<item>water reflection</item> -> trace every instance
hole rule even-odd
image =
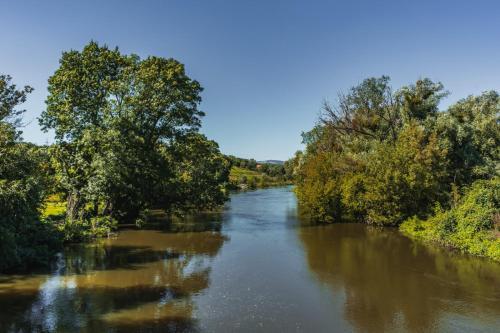
[[[0,277],[0,332],[190,332],[197,331],[220,332],[376,332],[395,331],[496,332],[500,326],[500,265],[487,260],[452,254],[438,247],[424,246],[409,240],[395,231],[372,228],[362,225],[301,226],[296,216],[296,198],[289,188],[277,188],[235,194],[222,215],[206,215],[186,218],[156,230],[123,230],[117,238],[88,245],[69,247],[52,271],[46,274]]]
[[[118,237],[87,246],[75,246],[67,249],[54,270],[49,274],[4,277],[0,282],[0,332],[27,332],[66,331],[70,332],[133,331],[197,331],[197,324],[192,318],[193,304],[191,297],[198,294],[209,286],[210,260],[215,256],[227,238],[207,224],[209,231],[174,233],[170,229],[160,230],[122,231]],[[196,223],[196,230],[201,227]]]
[[[303,228],[298,231],[300,239],[304,246],[309,267],[318,279],[330,288],[337,298],[341,294],[345,294],[344,316],[358,330],[364,332],[377,332],[406,330],[417,332],[442,331],[473,331],[480,327],[486,331],[495,331],[500,325],[500,265],[486,260],[459,255],[454,255],[435,247],[428,247],[413,242],[395,232],[353,224]]]

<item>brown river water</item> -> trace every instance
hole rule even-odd
[[[233,194],[223,213],[203,216],[157,230],[123,230],[114,238],[86,245],[67,247],[50,271],[27,275],[0,276],[0,332],[500,332],[500,264],[480,258],[471,257],[412,241],[393,230],[383,230],[359,224],[341,224],[325,226],[307,226],[298,219],[296,212],[296,200],[290,186]]]

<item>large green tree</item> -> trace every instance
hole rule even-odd
[[[351,219],[380,224],[398,224],[405,218],[414,214],[425,214],[436,200],[444,200],[442,181],[445,177],[443,169],[447,164],[445,160],[446,148],[432,131],[437,116],[439,101],[446,95],[441,84],[424,78],[393,92],[388,77],[384,76],[380,78],[369,78],[339,97],[338,103],[334,105],[326,103],[319,124],[311,131],[303,135],[306,151],[297,174],[297,191],[301,205],[317,220],[329,221]]]
[[[49,80],[49,94],[46,111],[41,115],[40,122],[44,129],[55,129],[56,143],[52,151],[59,177],[68,196],[68,216],[71,221],[82,214],[84,206],[93,205],[94,214],[100,212],[123,218],[133,218],[144,208],[159,202],[166,208],[183,200],[173,195],[180,192],[175,189],[177,170],[175,152],[177,143],[197,132],[201,124],[201,117],[205,114],[198,109],[202,88],[198,82],[188,77],[182,64],[175,60],[158,57],[149,57],[143,60],[135,55],[123,55],[119,51],[91,42],[80,51],[64,52],[60,61],[60,66]]]
[[[436,121],[435,127],[438,134],[447,145],[449,164],[449,182],[461,186],[470,184],[475,180],[489,178],[494,175],[500,176],[500,97],[496,91],[488,91],[480,95],[467,97],[450,106],[447,112],[441,113]]]

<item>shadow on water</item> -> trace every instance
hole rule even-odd
[[[336,294],[341,293],[345,294],[344,317],[361,332],[379,332],[395,330],[405,330],[418,332],[441,331],[467,331],[474,330],[474,320],[480,320],[485,330],[494,331],[500,323],[498,316],[500,312],[500,266],[490,261],[454,254],[432,246],[426,246],[413,242],[396,232],[354,224],[340,224],[327,226],[308,227],[298,230],[299,237],[304,247],[309,267],[319,281],[326,285]]]
[[[182,216],[172,215],[168,215],[162,210],[153,210],[150,214],[147,228],[153,230],[160,230],[164,232],[170,232],[174,233],[179,232],[193,232],[212,231],[217,232],[221,231],[226,215],[223,208],[221,210],[205,212],[191,213]],[[226,205],[225,210],[229,209]]]
[[[183,227],[191,232],[174,232],[170,229],[152,230],[122,230],[117,237],[86,245],[76,245],[68,247],[58,262],[57,267],[49,274],[39,274],[1,277],[0,285],[0,332],[169,332],[198,331],[197,322],[192,317],[194,305],[190,297],[204,291],[210,284],[211,259],[228,239],[217,230],[216,223],[196,224],[194,228]]]

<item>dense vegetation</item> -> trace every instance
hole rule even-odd
[[[291,184],[293,177],[293,171],[289,161],[282,163],[276,163],[258,162],[253,159],[245,159],[232,156],[226,156],[226,157],[231,165],[230,180],[230,186],[234,189],[250,189],[261,188]]]
[[[43,130],[54,130],[56,143],[48,147],[40,147],[22,142],[18,128],[22,111],[16,108],[26,100],[33,88],[18,89],[7,75],[0,78],[0,271],[25,267],[32,264],[45,262],[63,241],[73,241],[108,234],[118,222],[132,222],[141,223],[149,208],[162,209],[168,213],[215,209],[227,200],[227,184],[229,180],[230,163],[220,152],[217,144],[198,133],[204,113],[198,109],[202,88],[200,84],[186,75],[183,65],[176,60],[157,57],[142,59],[135,55],[125,55],[114,49],[91,42],[81,51],[64,52],[60,60],[60,66],[49,80],[47,106],[39,120]]]
[[[0,74],[0,271],[15,267],[24,267],[34,264],[45,263],[54,250],[59,247],[60,243],[53,226],[38,220],[38,209],[42,202],[47,182],[44,171],[46,167],[46,150],[30,144],[24,143],[20,139],[21,132],[17,129],[20,124],[20,115],[24,112],[16,107],[25,101],[28,95],[33,89],[29,86],[19,89],[13,84],[10,76]]]
[[[498,238],[500,234],[500,215],[499,211],[500,201],[500,178],[495,178],[489,181],[480,180],[473,183],[471,187],[466,189],[464,196],[448,210],[443,210],[438,206],[432,216],[423,221],[415,217],[409,219],[402,224],[400,228],[404,233],[423,238],[424,240],[437,241],[445,245],[451,246],[473,254],[487,256],[500,261],[500,248]]]
[[[500,259],[498,188],[500,164],[500,97],[494,90],[477,96],[470,96],[440,112],[438,108],[439,103],[447,94],[442,84],[423,79],[394,91],[390,86],[388,77],[367,79],[346,94],[340,94],[337,105],[325,104],[319,122],[311,131],[302,134],[306,148],[303,155],[297,155],[294,162],[298,166],[296,171],[297,193],[301,208],[311,219],[322,222],[356,221],[380,225],[402,225],[401,229],[408,234],[443,243],[468,252]]]
[[[149,209],[162,210],[168,214],[190,211],[216,209],[228,199],[228,188],[254,188],[285,184],[295,181],[300,207],[312,220],[323,222],[353,221],[388,226],[399,226],[406,234],[500,260],[500,212],[499,201],[500,177],[500,96],[493,91],[461,100],[444,111],[438,111],[439,103],[447,94],[442,85],[425,78],[393,92],[388,77],[370,78],[340,96],[337,105],[325,104],[318,125],[302,136],[307,148],[285,163],[263,163],[221,154],[217,144],[199,133],[203,112],[199,110],[201,84],[187,76],[183,65],[176,60],[157,57],[140,58],[91,42],[80,51],[63,52],[59,67],[49,79],[47,106],[39,120],[43,130],[55,132],[55,143],[49,146],[39,146],[23,142],[20,129],[23,110],[18,108],[33,90],[29,85],[19,89],[8,75],[0,75],[0,272],[46,263],[65,241],[78,241],[109,234],[121,222],[144,223]]]

